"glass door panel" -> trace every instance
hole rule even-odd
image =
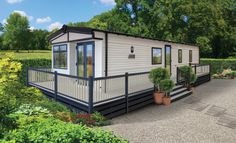
[[[85,77],[94,76],[94,46],[93,42],[88,42],[90,43],[79,43],[77,47],[77,56],[78,54],[77,59],[78,57],[77,62],[77,75],[80,77]]]
[[[165,46],[165,66],[168,71],[169,71],[169,72],[171,76],[171,47],[169,46]]]
[[[84,77],[84,47],[85,46],[82,45],[78,46],[78,58],[77,67],[78,69],[77,68],[78,72],[78,76],[80,77]]]
[[[88,44],[87,46],[86,44],[86,69],[87,67],[86,72],[87,72],[86,75],[87,77],[92,76],[93,76],[93,45],[92,44]]]

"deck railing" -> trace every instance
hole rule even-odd
[[[209,75],[211,73],[211,69],[210,65],[204,64],[195,64],[191,63],[190,66],[191,66],[193,71],[196,75],[198,77],[206,75]],[[184,79],[185,73],[182,72],[179,68],[178,66],[177,68],[177,77],[176,75],[177,79],[177,83],[181,83],[185,82]]]
[[[53,72],[49,69],[37,69],[29,68],[28,73],[27,84],[33,86],[37,87],[40,89],[45,90],[52,93],[53,94],[55,99],[59,96],[61,96],[65,98],[69,98],[75,100],[76,100],[84,104],[88,104],[89,100],[88,95],[88,78],[82,78],[75,76],[62,74],[55,72]]]
[[[30,68],[28,71],[28,79],[27,83],[31,86],[34,86],[40,89],[51,93],[56,100],[60,97],[67,98],[75,101],[86,106],[87,110],[86,111],[90,113],[93,112],[93,108],[102,104],[120,99],[124,99],[127,101],[126,103],[128,106],[128,99],[129,97],[141,92],[154,90],[153,85],[148,78],[149,72],[135,73],[126,73],[122,75],[103,77],[95,78],[91,77],[87,78],[83,78],[75,76],[62,74],[55,72],[53,72],[49,69],[36,69]]]

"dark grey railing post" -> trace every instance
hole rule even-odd
[[[197,67],[196,63],[194,67],[195,73],[196,75],[197,73]]]
[[[90,115],[93,111],[93,84],[94,80],[92,76],[90,76],[88,82],[88,89],[89,87],[88,92],[89,100],[88,105],[89,103],[88,107],[88,111]]]
[[[55,96],[55,100],[57,100],[58,90],[58,75],[56,70],[54,73],[54,90],[55,94],[54,92]]]
[[[29,86],[29,68],[27,68],[26,71],[26,86]]]
[[[129,108],[128,110],[129,106],[128,103],[129,105],[128,100],[128,74],[126,71],[125,76],[125,93],[126,107],[126,113],[130,112],[129,111]]]
[[[177,79],[177,85],[179,82],[179,68],[178,66],[176,70],[177,74],[176,72],[177,76],[176,77]]]

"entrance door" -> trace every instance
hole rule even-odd
[[[88,78],[90,76],[94,76],[94,42],[86,42],[84,43],[78,43],[77,46],[77,76],[82,77]]]
[[[165,45],[165,67],[169,72],[171,76],[171,60],[172,62],[171,57],[171,45]]]

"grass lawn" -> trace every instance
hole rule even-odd
[[[51,51],[49,50],[30,50],[29,52],[25,50],[22,50],[18,52],[12,51],[1,51],[0,49],[0,54],[5,53],[13,53],[14,55],[14,59],[51,59]]]

